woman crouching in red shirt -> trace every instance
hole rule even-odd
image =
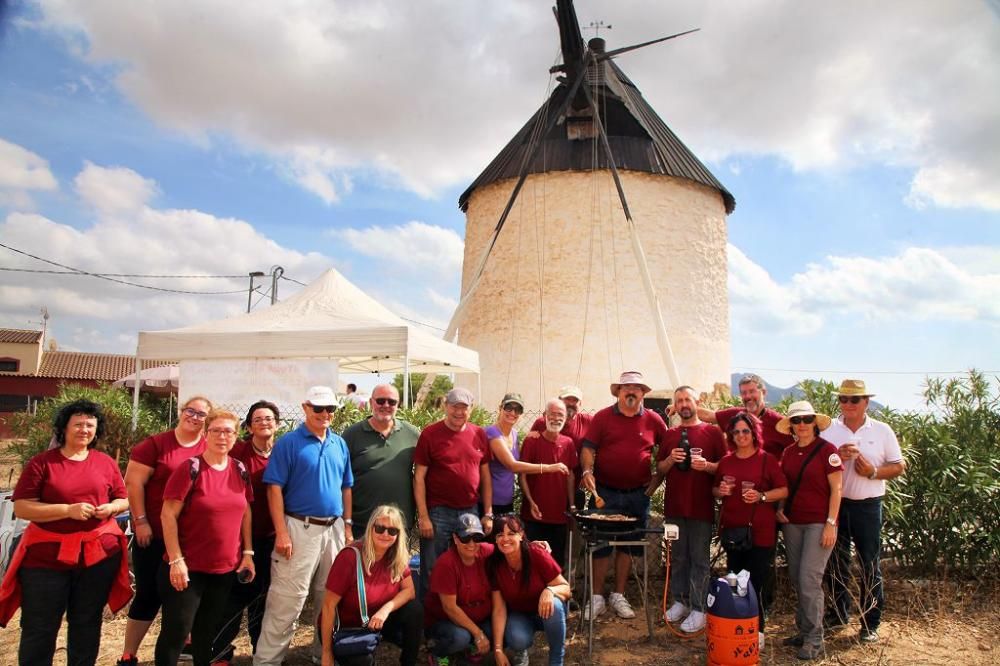
[[[414,666],[417,661],[423,625],[423,609],[415,600],[416,594],[409,566],[408,541],[402,514],[396,506],[380,505],[372,512],[362,538],[339,552],[328,575],[321,622],[321,634],[323,643],[322,666],[334,666],[334,651],[335,619],[345,629],[362,627],[363,623],[359,600],[357,566],[360,552],[364,582],[366,607],[371,612],[366,628],[379,633],[402,648],[400,663],[404,666]],[[345,658],[337,656],[336,663],[342,666],[370,666],[376,662],[372,654]]]
[[[723,538],[728,570],[734,572],[747,570],[758,599],[760,647],[764,644],[764,618],[773,596],[774,561],[777,532],[775,515],[777,502],[788,496],[787,481],[776,458],[763,450],[760,420],[742,411],[730,420],[726,434],[730,451],[719,461],[715,476],[718,483],[712,492],[722,499],[720,530],[750,527],[751,543],[749,548],[742,549],[727,545],[727,540]]]
[[[514,666],[528,666],[527,648],[531,647],[535,631],[545,631],[549,649],[548,664],[561,666],[564,662],[566,625],[566,602],[571,595],[570,587],[550,553],[538,545],[529,543],[525,536],[523,525],[518,517],[506,514],[497,520],[495,527],[496,548],[486,564],[492,590],[492,632],[494,639],[494,657],[498,666],[507,666],[511,663],[503,651],[505,645],[515,652]]]
[[[20,592],[21,614],[21,634],[18,655],[19,664],[51,664],[64,612],[68,622],[67,663],[75,665],[94,664],[98,656],[105,603],[117,612],[132,597],[128,582],[127,564],[123,562],[125,538],[113,516],[128,509],[124,483],[118,466],[111,457],[94,449],[106,425],[99,405],[82,399],[61,407],[54,421],[55,438],[60,446],[33,457],[22,472],[13,494],[15,515],[30,522],[11,563],[0,592],[4,610],[0,612],[0,626],[6,625]]]
[[[212,644],[219,618],[225,607],[236,569],[248,583],[254,576],[250,504],[254,501],[249,477],[242,463],[227,456],[236,441],[240,419],[231,412],[216,409],[206,416],[207,443],[203,453],[178,466],[167,481],[163,494],[164,501],[161,517],[166,562],[160,569],[157,582],[163,604],[160,634],[155,646],[155,663],[159,666],[175,666],[187,637],[191,635],[194,666],[209,666],[212,659]]]

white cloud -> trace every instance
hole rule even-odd
[[[452,230],[418,221],[411,221],[404,224],[389,227],[373,226],[363,229],[339,229],[328,233],[336,240],[342,240],[357,253],[376,258],[392,266],[394,271],[406,274],[425,274],[445,279],[451,283],[457,283],[463,262],[464,243],[459,235]]]
[[[855,320],[867,322],[918,321],[977,321],[1000,326],[1000,273],[995,262],[989,272],[982,269],[997,257],[997,248],[956,248],[952,255],[964,260],[960,263],[948,258],[948,252],[925,248],[907,248],[895,257],[827,257],[823,263],[811,264],[784,284],[774,281],[766,271],[747,257],[738,248],[729,245],[729,287],[733,330],[774,331],[796,334],[812,334],[829,324]]]
[[[155,182],[140,175],[131,169],[120,167],[102,167],[87,161],[84,168],[76,177],[74,181],[75,189],[83,201],[103,215],[118,215],[134,213],[143,209],[159,191]]]
[[[8,206],[12,208],[24,210],[34,208],[30,192],[35,191],[50,191],[58,189],[58,184],[46,160],[28,149],[0,138],[0,206]]]
[[[118,87],[159,123],[203,139],[220,132],[273,156],[301,185],[330,204],[338,197],[337,175],[359,166],[383,175],[389,181],[425,195],[471,180],[544,100],[547,70],[554,60],[559,39],[547,4],[526,0],[497,3],[443,0],[409,3],[302,0],[296,3],[197,2],[123,3],[106,0],[39,0],[46,26],[59,31],[92,62],[119,66]],[[990,3],[837,2],[804,4],[793,0],[762,0],[733,3],[699,1],[608,3],[580,0],[576,9],[582,25],[599,18],[615,25],[605,36],[611,48],[698,26],[699,33],[622,56],[618,61],[666,121],[704,158],[719,160],[731,155],[778,155],[800,170],[887,164],[914,170],[912,201],[943,206],[976,206],[997,211],[996,186],[1000,171],[1000,41],[996,16]]]

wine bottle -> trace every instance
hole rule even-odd
[[[687,471],[691,469],[691,463],[692,459],[691,452],[691,448],[688,436],[688,430],[682,426],[680,447],[685,450],[685,459],[677,464],[677,468],[681,471]]]

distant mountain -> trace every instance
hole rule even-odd
[[[791,396],[796,399],[804,397],[804,393],[797,385],[787,388],[783,388],[772,385],[764,380],[765,387],[767,391],[767,404],[772,405],[779,403],[787,396]],[[731,391],[734,396],[739,396],[739,390],[738,381],[747,373],[733,373],[731,376]]]

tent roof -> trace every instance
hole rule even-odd
[[[478,353],[439,338],[406,322],[366,294],[335,270],[331,269],[295,295],[268,308],[229,318],[166,331],[140,332],[137,353],[140,359],[173,360],[255,358],[336,358],[343,372],[402,372],[407,355],[411,371],[420,372],[479,372]]]

